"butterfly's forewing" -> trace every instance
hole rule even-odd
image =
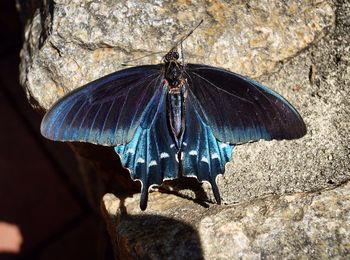
[[[62,141],[81,141],[104,145],[113,145],[130,142],[137,128],[142,122],[143,115],[148,113],[151,108],[150,103],[156,91],[160,78],[160,65],[147,65],[127,69],[119,71],[101,78],[86,85],[70,93],[56,103],[47,113],[43,119],[41,125],[41,132],[47,139]]]
[[[203,65],[192,64],[188,64],[186,71],[188,76],[189,90],[189,95],[195,102],[196,110],[204,121],[212,130],[215,137],[221,141],[236,144],[263,139],[268,140],[275,139],[279,140],[284,139],[292,139],[302,137],[306,132],[306,128],[302,119],[296,110],[281,96],[269,89],[254,81],[237,74],[221,69]]]

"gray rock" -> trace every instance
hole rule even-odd
[[[212,205],[207,208],[192,201],[183,199],[177,196],[155,192],[150,194],[149,210],[142,212],[138,208],[139,196],[120,200],[112,194],[106,194],[103,199],[102,208],[114,246],[115,254],[117,259],[213,259],[259,259],[263,258],[276,259],[326,259],[330,258],[347,259],[350,255],[350,183],[333,190],[328,190],[318,193],[298,193],[290,195],[276,196],[269,196],[240,204],[227,206]]]
[[[176,3],[125,1],[79,1],[47,0],[28,11],[18,4],[27,20],[24,45],[21,54],[21,81],[34,108],[48,109],[60,96],[88,82],[121,68],[121,63],[155,52],[167,52],[173,43],[203,18],[205,23],[183,43],[187,62],[211,64],[253,77],[285,96],[300,112],[309,128],[305,138],[293,141],[263,141],[237,146],[234,152],[233,161],[227,164],[225,175],[219,178],[219,185],[225,206],[202,207],[187,199],[197,196],[187,190],[179,192],[183,197],[152,192],[147,213],[153,216],[144,220],[136,202],[124,202],[132,220],[110,211],[105,217],[117,251],[125,257],[148,256],[155,259],[166,257],[176,249],[178,257],[207,258],[229,258],[233,257],[250,258],[283,257],[288,258],[311,257],[320,258],[349,256],[349,202],[348,185],[337,187],[350,179],[349,147],[350,111],[349,101],[350,65],[350,4],[346,1],[317,0],[301,1],[240,1],[233,3],[222,1],[181,1]],[[161,62],[162,53],[130,62],[134,65]],[[101,176],[113,171],[104,167],[95,167]],[[119,204],[116,198],[110,198],[112,205]],[[155,232],[154,225],[166,235]],[[187,244],[193,252],[186,251]],[[322,191],[330,188],[336,188],[331,191]],[[277,195],[263,198],[269,194]],[[177,239],[171,240],[172,234]]]
[[[234,152],[233,161],[228,164],[227,170],[228,174],[224,175],[220,182],[220,186],[227,203],[238,202],[245,198],[260,196],[267,193],[282,194],[288,192],[315,191],[336,185],[348,180],[350,175],[350,151],[348,131],[350,127],[349,85],[350,85],[349,55],[350,35],[343,32],[349,31],[349,5],[343,4],[337,11],[337,25],[332,34],[325,37],[315,44],[310,45],[308,49],[300,53],[296,57],[277,67],[273,73],[260,78],[263,83],[276,90],[284,96],[300,110],[307,125],[308,133],[304,138],[295,141],[271,142],[261,142],[239,146]],[[310,79],[310,72],[314,78]]]
[[[57,0],[59,1],[44,1],[41,9],[35,10],[25,29],[25,44],[22,52],[21,81],[30,97],[37,101],[39,105],[47,109],[56,100],[64,94],[88,82],[121,68],[121,62],[154,52],[166,52],[173,46],[173,42],[204,18],[204,23],[184,44],[187,59],[192,62],[211,64],[228,68],[234,71],[256,77],[271,71],[278,63],[295,55],[311,43],[325,35],[334,24],[334,11],[329,1],[291,1],[283,5],[277,1],[252,1],[248,3],[240,2],[233,4],[217,1],[210,3],[203,1],[197,1],[171,4],[160,1],[152,1],[145,3],[138,1],[74,1]],[[137,61],[139,63],[152,63],[161,61],[162,54]]]

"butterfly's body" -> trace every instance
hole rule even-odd
[[[167,95],[168,107],[167,105],[169,124],[170,128],[176,142],[177,146],[180,146],[180,142],[183,131],[185,129],[184,112],[185,114],[184,106],[186,90],[184,86],[179,92],[174,92],[170,90]]]
[[[170,129],[174,139],[177,148],[181,148],[181,143],[182,135],[184,131],[185,127],[185,102],[187,94],[186,92],[188,87],[187,80],[184,76],[183,70],[183,66],[177,61],[179,55],[175,52],[170,52],[164,59],[165,64],[164,65],[164,83],[167,89],[167,111]]]
[[[58,101],[45,116],[42,122],[41,131],[44,136],[52,140],[65,141],[79,141],[112,146],[119,155],[123,166],[129,170],[133,179],[141,181],[142,191],[140,207],[146,209],[148,190],[151,185],[159,185],[165,180],[178,178],[180,176],[197,178],[201,182],[206,181],[211,184],[216,201],[220,204],[220,196],[216,183],[217,176],[224,173],[226,164],[230,159],[235,145],[252,141],[278,139],[292,139],[302,137],[306,132],[306,127],[298,112],[280,95],[252,80],[226,70],[199,64],[181,64],[178,60],[179,56],[177,52],[171,50],[164,58],[164,63],[159,65],[144,65],[115,72],[88,84],[72,92]]]

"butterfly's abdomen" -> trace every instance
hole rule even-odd
[[[182,133],[184,128],[183,111],[184,98],[182,92],[169,92],[168,95],[168,107],[169,111],[168,112],[170,124],[173,133],[176,138],[180,137]]]

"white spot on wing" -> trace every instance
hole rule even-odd
[[[171,148],[175,147],[175,144],[171,144],[170,147]]]
[[[137,160],[137,163],[144,163],[146,161],[142,158],[140,156]]]
[[[195,156],[197,155],[197,151],[193,150],[192,149],[189,153],[190,155]]]
[[[226,143],[221,143],[220,146],[220,148],[225,148],[229,145]]]
[[[130,154],[134,154],[135,152],[135,150],[131,148],[129,148],[126,153]]]
[[[184,144],[182,145],[187,146],[187,143],[185,142],[182,143]]]
[[[218,159],[219,157],[217,153],[213,153],[211,156],[211,159]]]
[[[157,164],[158,163],[154,160],[151,160],[148,166],[151,167],[152,166],[156,166]]]
[[[208,160],[204,155],[201,159],[202,162],[208,163]]]
[[[164,152],[163,151],[160,155],[160,157],[161,159],[170,157],[170,155],[168,153]]]

